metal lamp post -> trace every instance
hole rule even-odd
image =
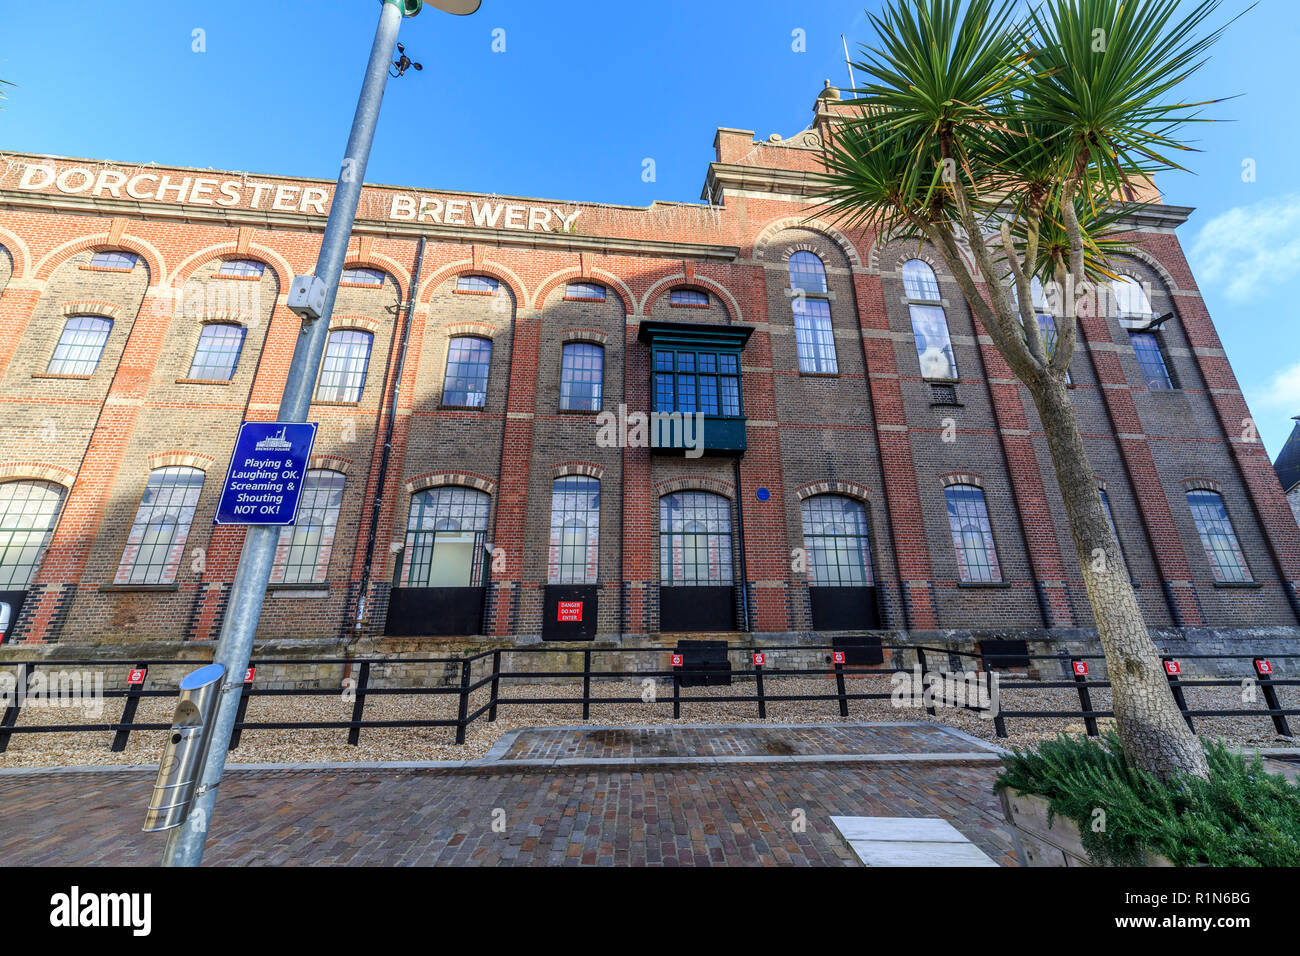
[[[305,322],[295,347],[277,418],[281,422],[305,422],[328,335],[328,329],[355,217],[401,20],[419,14],[426,0],[382,0],[381,13],[314,274],[324,286],[324,305],[318,318]],[[170,831],[162,863],[168,866],[197,866],[201,862],[240,697],[278,541],[279,527],[253,524],[248,530],[213,661],[226,669],[207,758],[185,824]],[[482,0],[427,0],[431,6],[459,16],[475,13]]]

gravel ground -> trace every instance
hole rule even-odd
[[[581,706],[574,704],[501,706],[494,724],[484,716],[469,726],[464,746],[454,744],[454,728],[363,728],[359,747],[346,745],[347,729],[247,730],[231,762],[305,762],[475,759],[483,757],[504,732],[525,727],[581,724]],[[0,767],[157,763],[164,741],[164,732],[133,732],[125,752],[110,752],[110,732],[15,734],[0,761]],[[918,707],[897,707],[888,699],[849,701],[849,721],[919,720],[943,723],[1004,746],[1025,746],[1063,731],[1083,733],[1084,723],[1067,718],[1007,718],[1008,738],[996,738],[993,721],[962,710],[938,707],[933,718]],[[317,720],[328,721],[350,720],[353,702],[332,695],[311,697],[254,697],[249,703],[247,721]],[[458,703],[456,695],[387,695],[367,697],[364,716],[366,720],[455,719]],[[1267,717],[1196,718],[1198,733],[1259,747],[1294,746],[1300,754],[1300,737],[1280,738]],[[659,685],[659,704],[592,705],[589,724],[630,726],[672,723],[671,688]],[[1000,697],[1003,711],[1076,709],[1079,701],[1074,689],[1016,690],[1014,677],[1002,681]],[[736,702],[682,703],[682,723],[759,723],[754,700]],[[835,701],[768,701],[766,723],[812,723],[842,720]],[[111,698],[98,718],[72,708],[24,709],[17,726],[52,725],[117,721],[125,701]],[[1243,705],[1238,687],[1186,689],[1190,709],[1249,709],[1264,706],[1261,700]],[[581,695],[580,684],[502,682],[502,697],[554,699]],[[764,683],[767,697],[834,693],[834,682],[825,678],[767,678]],[[142,699],[135,720],[145,723],[171,723],[172,698]],[[593,681],[593,693],[606,697],[641,697],[641,684],[633,681]],[[889,693],[889,676],[847,680],[848,693]],[[754,693],[752,683],[739,681],[731,687],[683,689],[683,694],[712,697]],[[1300,708],[1300,687],[1278,688],[1283,707]],[[1109,709],[1109,690],[1092,689],[1094,709]],[[471,696],[470,713],[490,699],[486,686]],[[1291,717],[1292,729],[1300,729],[1300,717]]]

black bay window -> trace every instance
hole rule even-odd
[[[713,454],[742,454],[745,449],[745,422],[740,355],[753,329],[746,327],[654,322],[642,322],[638,339],[651,349],[650,411],[652,415],[651,446],[659,451],[678,451],[694,447]]]

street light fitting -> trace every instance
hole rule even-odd
[[[427,0],[430,5],[445,12],[456,15],[470,15],[477,11],[481,4],[481,0]],[[405,17],[412,17],[418,15],[425,4],[426,0],[381,0],[381,2],[397,4],[402,10]]]

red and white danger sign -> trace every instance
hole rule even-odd
[[[147,667],[132,668],[128,674],[128,685],[140,685],[144,683],[147,672]]]
[[[766,660],[764,652],[754,652],[752,657],[754,666],[760,666],[764,665]]]
[[[1171,676],[1176,676],[1181,675],[1181,665],[1179,661],[1175,660],[1169,660],[1164,662],[1164,664],[1167,674]]]
[[[1273,671],[1270,660],[1264,659],[1256,659],[1254,663],[1258,673],[1262,675],[1271,674]]]
[[[246,670],[244,679],[244,683],[253,683],[255,672],[255,667],[249,666]]]
[[[1086,676],[1088,673],[1088,665],[1085,661],[1075,660],[1072,663],[1074,673],[1079,676]]]
[[[558,601],[557,620],[563,622],[581,622],[583,613],[583,601]]]
[[[671,654],[671,665],[674,667],[681,667],[683,664],[683,655],[679,654]]]
[[[845,651],[832,651],[832,661],[836,664],[845,664]]]

